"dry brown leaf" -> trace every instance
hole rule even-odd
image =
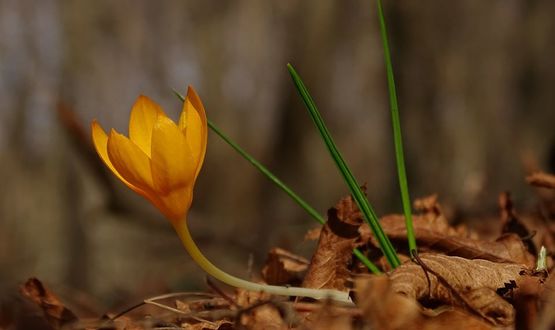
[[[536,322],[538,315],[539,297],[543,289],[543,282],[534,277],[525,277],[519,284],[514,293],[514,304],[516,312],[515,325],[515,329],[535,329]]]
[[[319,309],[307,315],[303,323],[303,327],[307,329],[330,330],[349,330],[353,329],[352,325],[353,321],[351,315],[343,310],[336,308],[331,304],[323,304]]]
[[[455,308],[450,308],[439,313],[434,313],[424,309],[418,304],[416,300],[393,291],[390,280],[386,275],[378,276],[373,275],[358,277],[355,282],[355,291],[357,304],[362,310],[365,319],[372,329],[390,330],[413,329],[439,330],[448,329],[463,329],[486,330],[494,329],[491,325],[473,316],[462,310]]]
[[[48,323],[55,329],[59,329],[70,324],[75,323],[78,319],[74,313],[63,305],[56,295],[52,294],[37,278],[30,278],[24,284],[20,286],[20,293],[41,308],[45,316]]]
[[[185,323],[181,324],[181,328],[185,329],[186,330],[229,330],[233,329],[233,324],[230,322],[226,320],[220,320],[216,321],[212,321],[200,322],[192,324]]]
[[[526,267],[517,264],[497,263],[480,259],[471,260],[458,257],[435,254],[422,254],[420,258],[425,268],[413,262],[405,263],[391,272],[392,290],[421,301],[433,301],[468,308],[492,323],[499,325],[508,325],[513,322],[514,314],[513,307],[497,294],[497,290],[509,290],[516,287],[527,276],[519,274]],[[427,269],[426,273],[423,268]]]
[[[419,248],[427,248],[450,255],[458,256],[470,259],[484,259],[497,262],[511,262],[524,264],[531,267],[535,262],[535,258],[529,253],[519,237],[514,234],[505,235],[495,242],[474,239],[466,237],[462,237],[457,233],[453,234],[454,229],[445,224],[444,220],[438,217],[432,220],[423,216],[413,216],[415,234]],[[399,244],[406,244],[406,229],[403,215],[388,215],[381,218],[380,222],[384,231],[388,236],[392,242]],[[369,239],[374,246],[378,245],[367,226],[361,226],[360,229],[363,240]]]
[[[355,300],[357,305],[361,308],[363,315],[373,329],[408,329],[414,327],[421,317],[419,314],[419,308],[416,300],[396,293],[391,290],[391,283],[387,276],[384,275],[380,276],[359,276],[355,281]]]
[[[307,232],[304,237],[304,240],[307,241],[313,241],[319,239],[322,230],[322,226],[318,226],[307,231]]]
[[[249,329],[267,329],[274,330],[289,329],[281,316],[279,311],[276,305],[270,301],[270,295],[263,292],[259,292],[247,291],[242,289],[238,289],[236,299],[238,305],[244,309],[240,313],[240,324]]]
[[[220,309],[229,308],[231,302],[221,297],[212,297],[208,298],[189,300],[175,300],[175,308],[185,313],[197,312],[215,310]]]
[[[127,316],[121,316],[111,324],[112,328],[108,327],[108,329],[123,330],[142,330],[147,329],[152,327],[152,324],[148,323],[149,324],[138,324],[137,321]],[[82,327],[82,324],[79,324],[79,328],[78,326],[77,329],[98,329],[98,324],[94,327]]]
[[[538,171],[526,177],[526,181],[530,184],[537,187],[547,188],[551,189],[555,189],[555,176],[553,175]]]
[[[274,285],[282,285],[289,284],[295,286],[301,284],[303,273],[307,270],[309,263],[307,259],[280,248],[275,247],[268,252],[268,257],[264,266],[261,272],[263,278],[266,283]]]
[[[456,229],[450,226],[447,219],[443,213],[442,209],[439,203],[437,193],[432,195],[417,199],[414,202],[414,210],[419,213],[418,217],[422,219],[418,221],[421,228],[433,229],[450,236],[459,236],[465,234],[465,229]]]
[[[335,207],[328,210],[328,220],[322,230],[316,251],[313,256],[306,276],[305,277],[302,286],[310,288],[323,288],[341,290],[346,290],[350,273],[347,267],[352,258],[352,251],[359,239],[359,235],[358,230],[362,222],[362,217],[352,198],[349,196],[342,199]]]
[[[541,311],[539,317],[537,321],[537,330],[546,330],[555,329],[555,277],[552,273],[548,278],[544,284],[542,292],[540,294],[540,299]]]

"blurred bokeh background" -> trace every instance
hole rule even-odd
[[[287,73],[286,62],[294,64],[312,93],[338,145],[359,180],[368,184],[368,197],[379,215],[401,211],[394,159],[383,58],[374,1],[260,1],[256,0],[220,1],[0,0],[0,296],[30,276],[38,276],[67,299],[82,300],[109,309],[148,296],[170,291],[204,289],[204,274],[191,262],[168,224],[152,207],[98,167],[87,143],[90,121],[96,117],[106,129],[113,127],[126,134],[130,108],[139,93],[152,97],[176,119],[181,107],[171,88],[184,92],[188,84],[196,86],[210,117],[225,132],[268,167],[322,213],[348,192],[317,134]],[[528,171],[538,168],[549,170],[554,141],[555,99],[555,2],[547,0],[445,1],[438,0],[420,1],[385,1],[398,89],[411,194],[413,198],[436,192],[461,220],[468,215],[495,212],[498,192],[511,190],[519,206],[533,205],[534,195],[523,179]],[[303,234],[316,223],[215,135],[210,133],[207,158],[197,186],[189,223],[200,246],[217,265],[241,277],[255,276],[269,248],[278,245],[309,256],[314,244],[303,242]],[[73,122],[83,126],[85,139],[76,138],[80,132]]]

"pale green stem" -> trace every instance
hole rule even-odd
[[[340,302],[353,304],[347,292],[343,292],[336,290],[303,288],[297,287],[288,287],[260,284],[238,278],[223,271],[210,262],[202,253],[192,238],[185,219],[178,221],[172,221],[175,230],[187,251],[195,262],[207,273],[213,277],[226,284],[235,287],[251,291],[261,292],[265,292],[276,295],[289,296],[308,297],[316,299],[329,299]]]
[[[545,246],[542,245],[538,254],[536,269],[536,271],[544,271],[547,269],[546,254],[546,250]]]

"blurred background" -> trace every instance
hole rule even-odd
[[[367,182],[369,199],[379,215],[401,211],[393,150],[384,65],[374,1],[161,1],[0,0],[0,296],[12,294],[14,286],[35,275],[65,298],[110,310],[152,295],[181,290],[205,290],[204,274],[192,263],[167,222],[149,204],[118,182],[100,166],[88,143],[89,123],[96,117],[106,130],[112,127],[126,134],[130,107],[141,92],[157,101],[175,120],[181,108],[171,88],[184,92],[189,83],[197,88],[210,117],[222,130],[268,167],[322,213],[348,192],[309,118],[287,72],[286,65],[290,61],[303,77],[349,165],[361,183]],[[511,190],[519,208],[533,206],[535,195],[523,179],[533,169],[554,170],[553,158],[555,107],[555,2],[547,0],[450,1],[447,7],[444,1],[385,1],[400,105],[410,189],[413,198],[437,192],[461,222],[466,216],[495,213],[498,192]],[[220,267],[242,277],[256,276],[269,248],[278,245],[309,257],[315,243],[302,241],[306,230],[315,226],[315,221],[211,132],[204,169],[196,187],[190,225],[200,247]]]

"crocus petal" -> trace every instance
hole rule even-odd
[[[184,135],[174,122],[168,118],[164,117],[159,117],[154,126],[152,136],[151,167],[154,187],[157,192],[165,194],[174,189],[179,189],[185,186],[191,186],[194,178],[195,166],[191,151]]]
[[[125,184],[133,190],[138,193],[143,194],[141,190],[124,179],[116,169],[112,163],[108,155],[107,147],[108,141],[108,136],[98,122],[94,120],[91,125],[92,137],[93,143],[98,154],[103,161],[116,177]]]
[[[126,137],[118,133],[113,128],[108,139],[107,146],[108,156],[114,167],[118,172],[126,181],[142,190],[148,195],[144,196],[151,199],[152,185],[152,179],[149,158],[138,146]]]
[[[162,211],[170,220],[179,220],[185,215],[191,205],[193,184],[196,168],[186,139],[182,132],[173,121],[165,117],[159,117],[153,129],[152,138],[152,150],[151,165],[154,188],[165,207]]]
[[[179,120],[178,126],[184,133],[192,153],[196,168],[195,173],[195,180],[202,166],[205,154],[207,141],[207,120],[204,107],[196,91],[190,86],[188,88],[187,94]]]
[[[141,95],[137,99],[132,108],[129,124],[129,137],[144,153],[150,157],[151,147],[151,142],[152,130],[158,116],[166,116],[164,112],[160,106],[149,98],[145,96]]]

